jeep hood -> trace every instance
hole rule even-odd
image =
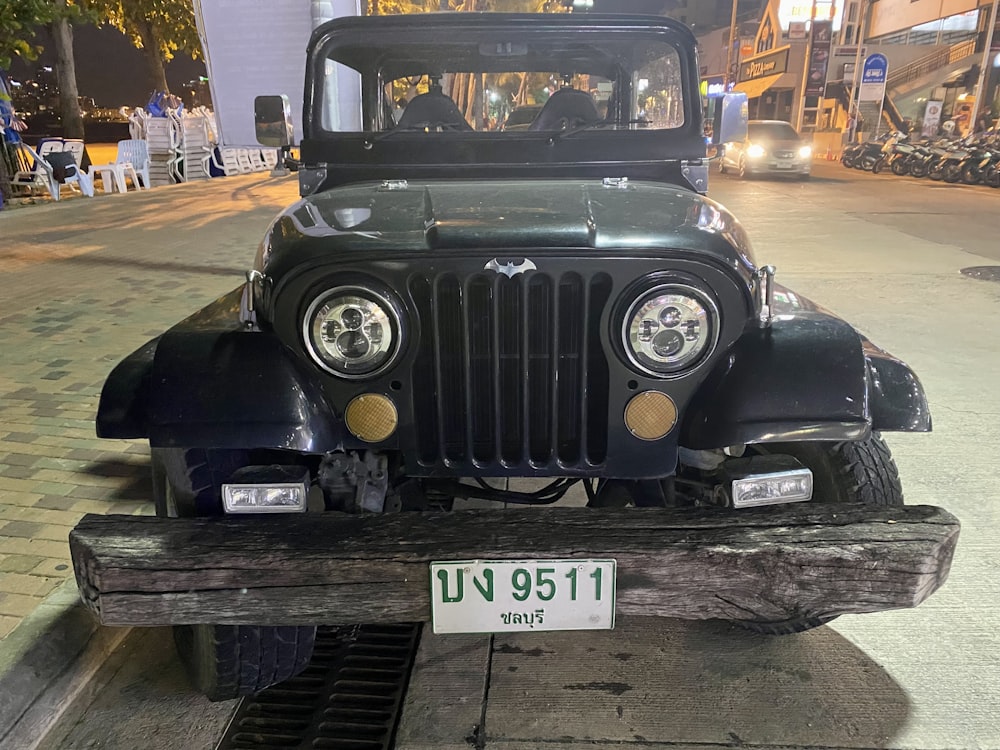
[[[587,254],[604,256],[680,252],[724,264],[747,279],[755,269],[751,248],[742,226],[724,207],[698,194],[661,183],[565,180],[541,181],[445,181],[368,183],[341,187],[303,199],[281,214],[269,229],[257,259],[256,269],[277,279],[295,266],[333,260],[378,260],[414,254],[467,254],[471,251],[538,251],[569,255]]]

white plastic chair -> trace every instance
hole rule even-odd
[[[250,149],[248,154],[249,156],[251,166],[254,171],[263,171],[267,169],[267,166],[259,149]]]
[[[222,170],[226,176],[233,176],[241,173],[239,162],[237,149],[233,148],[219,147],[219,160],[213,155],[213,162],[217,168]]]
[[[62,139],[40,143],[40,151],[36,151],[23,142],[19,146],[18,160],[23,168],[18,170],[11,180],[11,186],[30,189],[45,187],[55,201],[60,200],[61,186],[66,184],[73,188],[78,188],[86,197],[94,197],[94,188],[92,179],[76,165],[75,156],[70,152],[64,152]],[[54,166],[47,160],[45,156],[61,157],[65,154],[68,159],[67,163],[62,164],[63,180],[56,179]]]
[[[83,140],[79,139],[65,139],[63,142],[63,151],[72,153],[75,161],[78,168],[82,166],[83,158],[85,150],[85,145]]]
[[[278,163],[279,159],[279,151],[275,149],[263,149],[261,152],[266,169],[270,170],[274,170]]]
[[[253,165],[251,163],[248,149],[242,148],[237,150],[237,161],[240,173],[250,173],[254,171]]]
[[[131,177],[132,183],[138,190],[150,188],[150,177],[149,173],[150,161],[146,141],[138,139],[132,139],[119,141],[117,155],[114,163],[99,165],[91,165],[89,174],[92,179],[96,174],[100,173],[105,194],[111,192],[116,188],[123,193],[127,191],[127,177]],[[138,179],[141,174],[142,182]]]

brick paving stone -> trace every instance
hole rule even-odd
[[[30,575],[57,578],[64,578],[71,572],[71,565],[69,554],[64,559],[50,558],[46,559],[30,570]]]
[[[19,466],[9,466],[0,464],[0,476],[19,479],[29,479],[33,477],[36,471],[33,467]]]
[[[81,486],[76,487],[72,493],[72,498],[74,502],[80,499],[85,499],[98,500],[108,498],[114,494],[115,488],[99,486]]]
[[[44,496],[34,503],[35,507],[39,508],[55,510],[70,510],[73,504],[77,501],[78,491],[75,491],[74,497],[56,496]]]
[[[20,617],[13,617],[0,615],[0,639],[4,638],[12,632],[17,625],[21,622],[22,618]]]
[[[0,518],[6,521],[30,520],[36,522],[55,524],[69,527],[76,524],[84,513],[71,510],[67,511],[44,509],[36,507],[13,507],[0,505]]]
[[[20,617],[24,617],[31,613],[41,602],[43,597],[12,593],[0,592],[0,615]]]
[[[39,456],[20,453],[8,453],[0,458],[0,464],[4,464],[12,466],[22,466],[29,467],[35,465],[39,460]]]
[[[27,539],[0,535],[0,548],[15,555],[34,556],[38,558],[51,557],[61,557],[65,555],[68,547],[68,543],[36,539]]]
[[[43,561],[42,557],[33,555],[9,554],[0,562],[0,572],[5,572],[26,573],[40,565]]]
[[[1,573],[0,578],[0,591],[10,594],[44,597],[62,581],[63,577],[51,577],[18,573]]]
[[[10,521],[5,523],[0,532],[3,536],[14,537],[32,538],[38,535],[44,526],[44,524],[35,522],[25,521]]]
[[[22,432],[11,432],[1,437],[4,442],[31,443],[37,439],[37,436],[32,433]]]

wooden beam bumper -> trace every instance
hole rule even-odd
[[[168,519],[128,516],[86,515],[69,536],[73,561],[82,598],[104,624],[148,626],[197,623],[294,624],[419,621],[430,619],[428,562],[452,560],[614,558],[618,561],[617,612],[694,619],[720,618],[749,621],[779,621],[798,616],[829,616],[916,606],[945,582],[959,532],[958,519],[938,507],[875,508],[804,504],[748,510],[587,509],[569,508],[469,511],[362,516],[335,513],[207,519]]]

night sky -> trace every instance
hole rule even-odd
[[[141,51],[136,49],[124,35],[111,28],[98,29],[92,26],[79,26],[74,28],[74,48],[79,95],[94,98],[99,107],[141,106],[147,102],[151,93],[146,82],[145,66]],[[205,74],[204,63],[179,54],[166,68],[167,78],[171,88],[179,90],[183,83]],[[26,63],[14,60],[9,74],[17,79],[32,78],[39,65],[51,65],[54,61],[54,53],[47,35],[41,35],[37,42],[46,48],[37,61]]]

